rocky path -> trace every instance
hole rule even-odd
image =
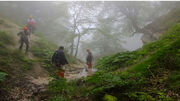
[[[10,93],[11,97],[10,99],[16,101],[33,101],[31,100],[37,99],[34,101],[39,101],[38,97],[37,95],[42,92],[46,91],[48,87],[47,86],[50,80],[49,75],[48,77],[48,72],[43,68],[42,68],[38,62],[35,62],[33,65],[33,66],[30,71],[26,72],[24,75],[24,77],[18,78],[17,77],[13,79],[15,83],[12,88]],[[26,56],[29,57],[27,58],[34,59],[34,57],[31,53]]]

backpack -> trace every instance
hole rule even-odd
[[[53,56],[52,59],[52,63],[58,64],[58,51],[56,51]]]

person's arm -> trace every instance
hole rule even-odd
[[[55,61],[55,56],[56,52],[55,52],[52,57],[52,61],[51,59],[52,65]]]
[[[69,64],[66,58],[65,59],[66,64]]]

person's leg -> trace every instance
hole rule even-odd
[[[27,53],[29,48],[29,43],[27,39],[25,42],[26,46],[26,50],[25,53]]]
[[[56,75],[61,77],[64,78],[64,75],[65,71],[61,68],[63,68],[62,65],[58,64],[55,64],[58,69],[57,68]]]
[[[64,78],[65,70],[61,68],[59,69],[58,70],[57,75],[63,78]]]
[[[91,62],[87,62],[88,68],[88,72],[92,67],[92,63]]]
[[[23,50],[22,49],[24,42],[22,39],[20,42],[20,45],[19,50]]]
[[[88,62],[88,67],[89,69],[92,68],[92,63],[90,62]]]

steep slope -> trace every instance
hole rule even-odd
[[[115,101],[119,100],[126,101],[145,101],[143,100],[150,101],[163,101],[176,100],[180,99],[180,82],[179,84],[180,78],[180,50],[179,52],[180,46],[180,24],[177,24],[168,30],[161,39],[155,42],[146,45],[141,49],[131,52],[125,52],[116,54],[113,56],[104,57],[98,61],[97,66],[99,68],[99,72],[94,76],[87,79],[87,84],[90,86],[88,90],[91,97],[98,101],[103,100],[103,97],[107,101]],[[114,99],[115,100],[109,100],[107,99]]]
[[[18,50],[19,44],[18,39],[19,41],[19,37],[17,35],[18,31],[22,30],[20,28],[20,27],[13,23],[7,20],[0,18],[0,48],[1,46],[0,51],[0,71],[7,74],[5,81],[0,83],[1,85],[1,100],[24,100],[32,96],[33,93],[37,93],[45,87],[44,84],[47,85],[48,83],[48,74],[49,74],[45,69],[41,67],[40,62],[37,61],[36,57],[35,57],[30,53],[27,55],[24,54],[24,52]],[[6,92],[6,94],[2,93],[5,92]]]
[[[6,19],[0,18],[0,100],[2,101],[6,101],[15,100],[13,101],[23,100],[27,101],[31,100],[35,100],[39,101],[41,98],[41,93],[46,92],[48,88],[48,84],[51,79],[56,76],[56,70],[51,63],[51,59],[52,55],[57,48],[57,46],[47,40],[40,34],[31,35],[30,46],[30,50],[28,54],[24,54],[24,48],[21,52],[18,48],[19,48],[19,38],[17,34],[21,29],[22,31],[22,27],[19,26]],[[70,79],[77,78],[78,76],[76,71],[82,71],[82,68],[84,68],[84,64],[67,54],[66,53],[68,61],[72,65],[67,68],[67,76],[66,78]],[[45,99],[47,98],[43,98],[41,99]]]

